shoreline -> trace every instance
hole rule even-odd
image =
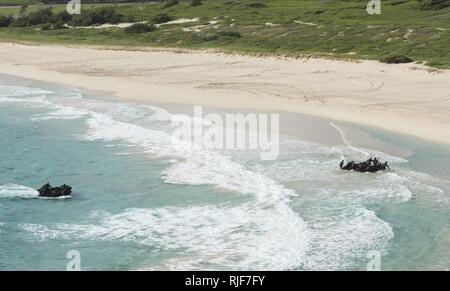
[[[8,43],[0,43],[0,73],[95,91],[107,92],[118,98],[145,103],[160,103],[194,105],[200,104],[210,108],[277,111],[297,113],[364,125],[410,135],[438,143],[450,145],[450,71],[442,70],[436,72],[415,64],[389,65],[371,61],[350,62],[324,59],[282,59],[275,57],[256,57],[207,52],[191,52],[181,53],[170,50],[141,51],[109,50],[105,48],[72,47],[43,45],[33,46]]]
[[[346,141],[352,146],[363,150],[376,151],[400,158],[408,158],[414,154],[412,148],[381,139],[371,133],[372,128],[364,125],[339,121],[333,121],[327,118],[295,112],[240,109],[227,109],[204,107],[203,114],[215,113],[223,116],[226,114],[247,114],[251,113],[264,114],[279,114],[280,118],[280,135],[297,138],[303,141],[323,146],[348,146],[343,139],[342,135],[334,126],[338,126],[345,136]],[[190,105],[182,104],[150,103],[150,105],[162,108],[171,112],[169,113],[193,115],[193,109]],[[392,132],[379,129],[383,132],[394,134],[402,139],[418,139],[401,133]],[[445,145],[428,141],[430,144]],[[122,101],[119,97],[118,101]]]
[[[327,118],[310,115],[302,113],[283,111],[274,111],[247,109],[228,109],[209,107],[203,107],[203,114],[206,115],[211,113],[218,114],[224,118],[226,114],[278,114],[280,117],[280,125],[279,129],[282,136],[298,138],[303,141],[323,146],[347,146],[340,131],[342,129],[346,141],[352,146],[365,150],[373,150],[401,158],[407,158],[414,153],[409,146],[401,146],[395,143],[386,141],[375,136],[370,133],[374,128],[358,124],[331,120]],[[165,103],[157,102],[143,103],[125,99],[118,97],[110,96],[108,92],[82,89],[79,92],[88,97],[117,102],[128,102],[153,106],[167,110],[173,114],[185,114],[191,116],[194,114],[193,106],[186,104]],[[4,85],[41,87],[53,91],[56,85],[57,91],[71,88],[67,86],[59,84],[3,74],[0,74],[0,85]],[[390,132],[400,138],[416,138],[399,133]],[[383,132],[389,133],[389,132],[379,128]],[[338,125],[339,130],[335,129]]]
[[[411,147],[397,144],[396,142],[384,140],[371,133],[375,128],[359,124],[332,120],[327,118],[302,113],[283,111],[275,111],[247,109],[229,109],[210,107],[203,107],[203,115],[212,114],[217,114],[225,118],[225,114],[275,114],[279,115],[279,128],[281,137],[288,137],[299,139],[302,141],[320,146],[339,146],[356,147],[363,151],[375,151],[400,158],[406,159],[415,154]],[[143,103],[112,96],[108,92],[83,89],[77,91],[86,97],[114,102],[149,105],[166,110],[172,114],[184,114],[189,116],[193,116],[194,112],[193,106],[186,104],[151,102]],[[25,86],[43,88],[47,90],[59,92],[72,89],[66,85],[26,78],[0,73],[0,85]],[[401,139],[417,140],[415,137],[410,136],[399,133],[378,129],[387,134],[392,134]],[[429,142],[433,145],[440,145],[437,143]]]
[[[422,146],[422,140],[408,139],[391,132],[373,133],[373,128],[341,122],[335,122],[345,133],[345,139],[354,146],[361,147],[357,143],[365,143],[375,150],[383,141],[385,146],[396,145],[399,149],[426,148],[405,165],[400,165],[390,173],[369,176],[341,172],[336,165],[318,164],[317,161],[329,161],[337,157],[325,149],[315,152],[301,146],[293,148],[294,156],[270,164],[262,163],[253,168],[251,163],[244,172],[234,170],[233,164],[245,165],[247,157],[232,159],[232,172],[226,162],[224,169],[208,156],[198,155],[200,160],[168,156],[163,163],[148,162],[144,144],[154,136],[158,148],[163,145],[152,131],[136,144],[144,149],[122,149],[119,144],[134,144],[129,134],[117,135],[119,139],[105,141],[110,132],[126,132],[129,128],[106,123],[112,127],[103,133],[103,126],[91,128],[96,137],[88,142],[79,142],[80,135],[67,135],[67,128],[78,132],[78,120],[66,124],[58,120],[44,121],[37,135],[17,130],[13,117],[18,116],[15,109],[5,105],[7,136],[15,136],[14,132],[27,137],[18,143],[9,143],[7,138],[5,150],[17,170],[3,173],[2,179],[8,182],[14,177],[27,182],[18,185],[30,185],[33,179],[41,179],[29,165],[37,157],[46,157],[36,166],[47,168],[77,186],[81,199],[73,199],[72,211],[68,219],[64,212],[56,211],[52,221],[37,217],[38,224],[30,224],[27,217],[18,217],[14,221],[2,220],[15,225],[36,225],[49,230],[58,229],[62,240],[73,239],[66,234],[73,234],[86,249],[96,249],[102,242],[103,232],[86,232],[76,227],[81,224],[107,231],[111,234],[110,252],[123,253],[122,236],[133,237],[136,229],[153,237],[154,224],[174,231],[161,234],[161,240],[151,241],[145,247],[164,246],[164,242],[173,240],[190,245],[186,232],[193,233],[205,220],[209,223],[202,233],[201,240],[218,242],[206,244],[210,253],[219,258],[228,258],[227,248],[216,248],[225,242],[242,246],[242,253],[248,254],[247,246],[254,247],[254,233],[262,243],[257,247],[278,253],[281,245],[271,238],[285,234],[300,233],[299,238],[305,238],[312,251],[303,253],[302,262],[314,262],[317,254],[321,260],[305,269],[336,268],[334,257],[350,258],[345,268],[359,268],[366,258],[363,251],[367,249],[387,249],[384,269],[443,269],[447,267],[445,259],[448,250],[448,213],[442,207],[448,208],[445,197],[450,185],[446,176],[444,181],[416,174],[431,174],[436,165],[444,165],[437,170],[448,169],[448,150],[445,159],[437,155],[434,147]],[[280,114],[280,132],[317,138],[334,144],[342,140],[339,132],[328,124],[331,120],[298,113],[272,111]],[[180,257],[178,252],[169,249],[163,257],[151,257],[142,264],[128,264],[129,260],[112,261],[109,265],[132,269],[168,269],[193,261],[198,264],[196,248],[189,257]],[[0,84],[36,87],[56,92],[48,101],[70,106],[74,104],[57,96],[73,96],[69,93],[61,95],[69,86],[0,74]],[[76,108],[96,108],[101,112],[110,110],[109,106],[83,106],[84,102],[108,101],[139,107],[141,103],[113,97],[102,91],[77,90],[85,100],[75,103]],[[285,189],[290,189],[300,194],[274,212],[267,205],[283,203],[284,199],[272,199],[272,194],[285,198],[279,188],[269,188],[265,179],[255,179],[253,175],[244,175],[248,172],[265,176]],[[252,262],[278,266],[299,249],[298,245],[303,241],[296,238],[283,247],[283,257],[273,264],[271,255]],[[151,105],[166,109],[171,113],[192,113],[192,106],[152,102]],[[22,204],[21,199],[4,199],[11,213],[23,205],[40,214],[33,202]],[[270,112],[241,109],[225,110],[204,107],[205,113],[259,113]],[[130,241],[136,248],[128,248],[127,258],[142,255],[132,251],[142,247],[142,242],[147,242],[145,234],[142,241]],[[125,111],[131,125],[148,124],[133,118],[136,110]],[[302,224],[292,223],[295,216],[307,225],[321,226],[302,231]],[[253,225],[264,225],[253,233],[244,228],[248,221]],[[111,199],[116,193],[103,189],[114,189],[129,199]],[[16,261],[15,256],[9,256],[11,266],[29,266]],[[224,220],[231,222],[218,232],[208,232],[211,228],[218,229]],[[411,251],[422,255],[413,260],[404,260]],[[70,167],[59,167],[72,163],[75,156],[76,160],[89,160],[89,163],[75,163]],[[198,171],[185,172],[185,164],[197,166]],[[247,241],[233,239],[240,233],[253,239]],[[47,268],[55,266],[53,260],[45,260],[41,263]],[[69,221],[63,228],[58,228],[60,216]],[[30,237],[34,237],[34,228],[20,228],[20,232],[29,231]],[[422,239],[416,244],[408,244],[410,236]],[[106,266],[87,263],[89,269],[100,269]],[[49,157],[42,154],[41,147],[56,154]],[[14,249],[14,244],[6,240],[3,246],[7,249]],[[241,192],[253,188],[246,185],[263,185],[252,192]],[[318,237],[322,242],[324,237],[329,240],[315,249]],[[196,176],[207,180],[208,184],[197,184]],[[235,254],[233,246],[230,263],[236,266]],[[129,221],[135,221],[136,227],[128,231]],[[222,239],[216,241],[215,233],[225,233]],[[17,251],[24,256],[29,248],[24,247]],[[286,219],[273,221],[264,217],[281,217]],[[35,122],[27,118],[26,128]],[[251,203],[251,199],[262,199],[261,203]],[[180,220],[187,222],[174,230]],[[41,141],[42,147],[29,146]],[[270,195],[268,199],[263,189],[269,189]],[[296,227],[279,230],[284,225]],[[437,248],[427,246],[431,240]],[[327,260],[323,263],[324,246]],[[34,116],[38,109],[25,116]],[[51,148],[55,137],[59,141]],[[350,247],[340,241],[351,242]],[[125,189],[119,186],[127,181]],[[79,218],[90,217],[87,222]],[[217,214],[224,219],[216,220]],[[397,228],[408,229],[406,233]],[[353,254],[362,254],[360,259]],[[60,132],[54,126],[65,130]],[[97,258],[104,258],[100,252]]]

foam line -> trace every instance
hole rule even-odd
[[[350,145],[351,144],[347,141],[345,133],[336,125],[332,122],[330,122],[330,126],[334,127],[339,133],[344,144],[349,148],[353,150],[361,153],[367,156],[370,156],[370,153],[367,152],[360,149],[354,147]],[[345,161],[345,158],[344,159]]]

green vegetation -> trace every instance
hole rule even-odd
[[[37,4],[38,2],[39,1],[29,0],[0,0],[0,6],[13,6],[28,5]]]
[[[44,7],[46,8],[41,8],[37,10],[32,11],[27,14],[21,14],[16,18],[12,21],[11,26],[18,27],[24,27],[37,25],[39,24],[50,23],[54,21],[56,22],[58,20],[54,18],[53,10],[49,7]]]
[[[14,19],[12,16],[10,16],[0,15],[0,27],[6,27],[10,26]]]
[[[155,30],[156,28],[153,24],[141,23],[136,23],[132,25],[126,28],[125,27],[125,32],[128,33],[145,33],[150,32]]]
[[[240,38],[241,36],[240,32],[234,31],[221,31],[217,33],[218,36],[234,38]]]
[[[200,0],[192,0],[190,2],[192,7],[193,6],[198,6],[202,5],[202,1]]]
[[[333,1],[301,0],[202,0],[202,5],[191,6],[191,0],[182,0],[157,3],[144,3],[108,5],[104,4],[82,4],[83,11],[81,15],[70,16],[64,13],[65,5],[53,5],[51,18],[43,7],[29,5],[26,13],[19,17],[19,8],[0,8],[0,40],[12,40],[57,43],[132,46],[160,46],[199,49],[217,48],[226,51],[236,51],[254,54],[268,54],[298,56],[310,55],[337,58],[371,59],[375,60],[386,59],[391,56],[404,56],[415,61],[442,68],[450,68],[450,7],[445,6],[449,1],[421,0],[382,0],[382,15],[368,15],[365,6],[368,1],[362,0],[337,0]],[[130,33],[121,28],[115,27],[96,29],[75,27],[106,23],[136,22],[163,23],[170,20],[186,19],[191,21],[161,25],[150,33]],[[52,29],[57,21],[74,27],[69,29]],[[41,29],[42,24],[51,23],[49,30]],[[146,29],[138,26],[135,30]],[[8,15],[15,15],[13,19]]]
[[[438,10],[450,7],[450,0],[420,0],[420,8],[424,10]]]
[[[72,26],[84,26],[97,25],[107,23],[116,24],[120,22],[124,19],[122,14],[118,13],[117,10],[112,7],[101,7],[97,8],[93,8],[81,11],[81,14],[77,15],[69,16],[68,24]]]
[[[414,61],[410,58],[402,55],[391,55],[393,56],[388,56],[380,58],[380,61],[384,63],[394,64],[405,63],[409,63]]]
[[[77,26],[87,26],[108,23],[118,23],[123,20],[123,16],[116,11],[113,7],[104,7],[92,8],[88,10],[83,10],[81,14],[77,15],[71,15],[65,10],[60,10],[56,13],[54,13],[54,9],[50,6],[42,7],[29,11],[22,6],[16,18],[10,15],[0,15],[0,27],[4,27],[8,26],[13,27],[30,27],[43,24],[53,24],[54,27],[58,27],[66,25]]]
[[[179,1],[177,0],[168,0],[170,1],[166,1],[163,6],[163,9],[172,7],[173,6],[178,5],[179,3]]]
[[[153,23],[158,24],[165,23],[171,21],[172,19],[168,14],[164,13],[161,13],[154,16],[153,15],[152,21]]]
[[[263,8],[267,7],[266,4],[258,2],[255,2],[247,4],[248,7],[255,8]]]

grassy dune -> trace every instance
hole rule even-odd
[[[0,0],[0,6],[11,6],[26,5],[30,5],[37,4],[38,2],[34,0]]]
[[[187,18],[199,18],[196,22],[164,25],[152,32],[133,34],[127,33],[121,28],[94,29],[90,28],[79,28],[40,30],[39,26],[31,27],[12,27],[0,28],[0,40],[15,40],[51,43],[62,43],[104,45],[145,46],[157,46],[187,48],[217,48],[226,51],[235,51],[260,54],[278,54],[294,56],[309,55],[316,55],[340,58],[376,59],[395,54],[403,55],[435,67],[450,68],[450,8],[435,10],[421,10],[417,1],[391,0],[382,0],[382,15],[368,15],[365,8],[367,1],[331,1],[269,0],[204,0],[201,6],[192,6],[185,1],[165,9],[163,4],[129,4],[115,6],[116,11],[123,15],[123,21],[131,22],[142,21],[150,21],[155,14],[166,13],[174,19]],[[0,9],[0,14],[18,14],[18,9]],[[83,8],[87,9],[103,4],[85,4]],[[54,6],[54,12],[63,10],[65,5]],[[39,8],[30,6],[30,10]]]

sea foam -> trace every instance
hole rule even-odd
[[[34,102],[48,107],[50,112],[34,116],[34,121],[82,118],[86,120],[88,129],[83,138],[89,141],[107,141],[109,146],[123,143],[139,147],[144,156],[170,161],[160,175],[165,183],[183,185],[211,185],[226,191],[253,197],[252,202],[246,202],[236,206],[218,205],[197,205],[181,207],[162,207],[154,209],[132,208],[115,214],[105,213],[99,217],[94,215],[83,224],[22,224],[21,228],[30,239],[74,239],[81,238],[112,241],[128,241],[151,246],[159,250],[174,251],[161,264],[141,267],[147,269],[270,269],[276,270],[299,269],[349,269],[356,260],[364,258],[370,249],[384,250],[394,235],[392,227],[363,205],[371,203],[401,203],[412,199],[412,190],[418,187],[415,183],[420,183],[423,189],[435,189],[425,186],[427,181],[413,181],[406,170],[370,175],[342,172],[337,167],[342,156],[359,155],[347,147],[327,147],[292,139],[283,139],[281,147],[282,152],[278,160],[263,163],[255,159],[258,155],[205,150],[196,145],[180,141],[174,143],[170,121],[173,115],[164,109],[151,106],[81,98],[54,98],[46,96]],[[370,152],[398,166],[408,162],[382,153]]]
[[[16,97],[26,96],[39,95],[43,95],[54,94],[54,92],[39,88],[25,87],[18,86],[0,85],[0,97],[9,97],[7,98]]]
[[[121,213],[104,217],[96,224],[57,224],[50,227],[33,224],[21,224],[22,229],[32,234],[32,238],[43,240],[54,239],[75,239],[79,238],[112,241],[126,241],[156,247],[155,251],[176,251],[177,255],[163,265],[147,267],[155,269],[161,269],[165,268],[186,270],[205,269],[219,269],[282,270],[300,267],[305,255],[304,241],[307,234],[306,229],[299,227],[296,217],[287,217],[274,209],[264,211],[249,204],[245,204],[240,207],[219,207],[211,205],[203,206],[177,207],[169,207],[154,209],[129,209]],[[182,259],[183,264],[178,263],[178,259]]]
[[[34,189],[26,186],[9,183],[10,184],[1,185],[0,188],[0,198],[11,198],[15,197],[24,198],[34,198],[38,197],[39,193]]]

